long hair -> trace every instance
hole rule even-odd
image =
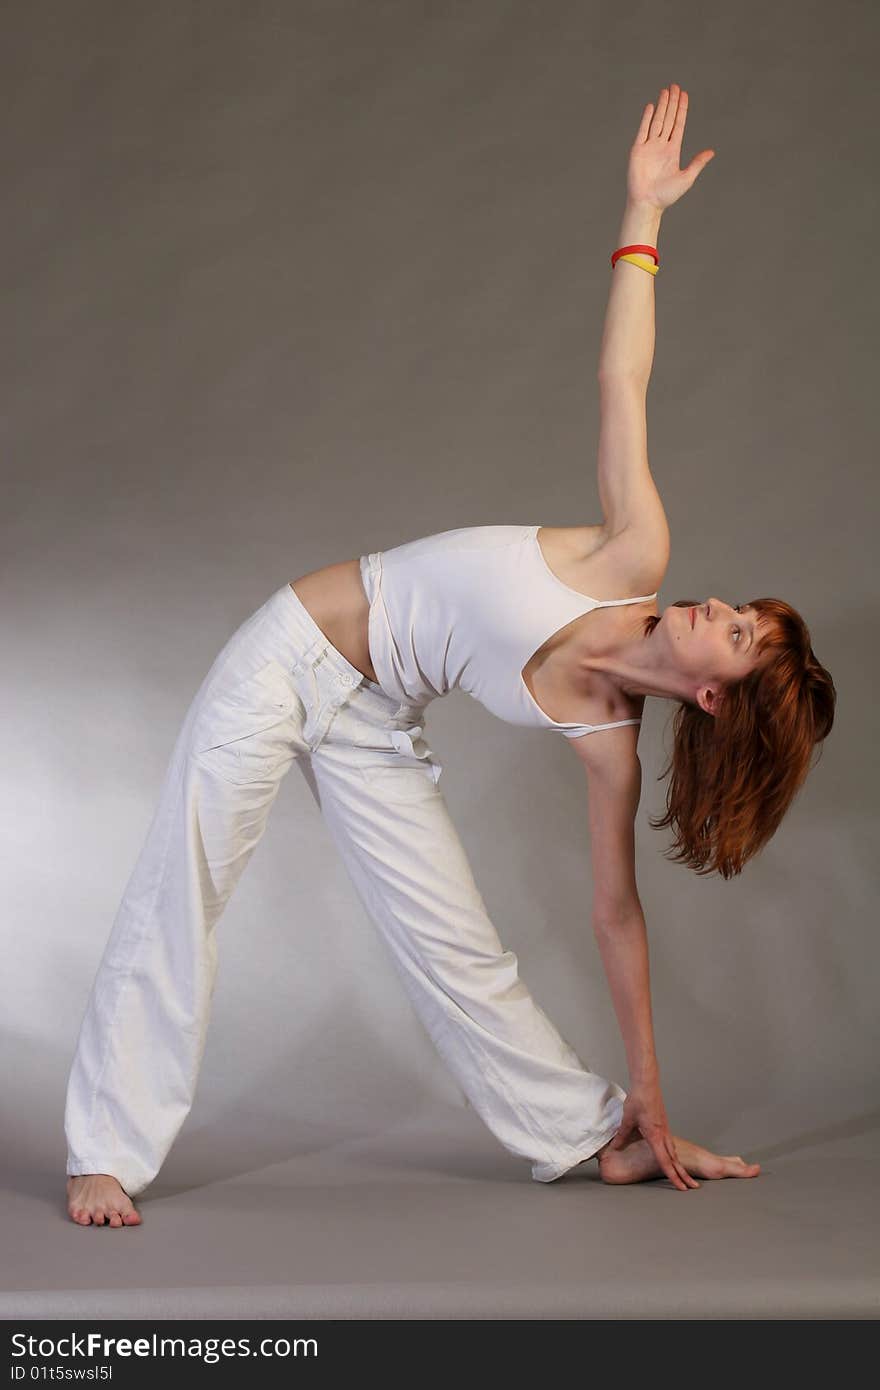
[[[757,642],[758,664],[743,680],[725,684],[718,712],[710,716],[694,702],[680,702],[673,718],[673,753],[658,781],[671,772],[664,815],[649,822],[656,830],[670,825],[674,832],[673,849],[664,856],[675,862],[683,862],[702,876],[717,871],[724,880],[740,874],[747,861],[769,842],[811,769],[812,749],[826,738],[833,725],[837,693],[830,674],[815,657],[807,624],[796,610],[778,598],[763,598],[749,602],[767,626]],[[657,623],[660,617],[651,614],[648,622]]]

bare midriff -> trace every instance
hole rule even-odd
[[[379,682],[370,660],[368,636],[369,606],[360,571],[360,560],[356,559],[336,563],[308,573],[290,582],[291,587],[316,624],[337,650],[370,681]]]

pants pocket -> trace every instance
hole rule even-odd
[[[290,717],[303,706],[291,676],[277,660],[271,658],[255,671],[229,685],[222,685],[210,694],[197,717],[192,735],[192,755],[208,763],[229,780],[243,783],[262,780],[275,774],[282,763],[291,759],[299,749]]]
[[[404,729],[393,729],[389,731],[390,748],[377,750],[371,757],[360,764],[360,772],[365,781],[393,800],[418,800],[436,789],[442,772],[442,766],[422,736],[422,727],[417,725]]]

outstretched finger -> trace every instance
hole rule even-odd
[[[658,100],[652,121],[650,127],[650,136],[653,138],[658,138],[662,135],[663,125],[669,101],[669,89],[663,88],[658,96]]]
[[[678,1161],[674,1149],[664,1135],[658,1135],[658,1137],[649,1141],[657,1161],[665,1175],[676,1188],[683,1191],[689,1190],[689,1176],[682,1168]]]
[[[654,1151],[658,1162],[665,1175],[676,1188],[683,1191],[689,1190],[687,1186],[679,1172],[676,1164],[670,1157],[665,1147],[661,1144],[656,1147]]]
[[[677,110],[675,119],[671,133],[670,138],[680,145],[682,140],[687,116],[688,106],[688,94],[684,89],[680,89]]]
[[[671,83],[668,89],[668,97],[661,134],[662,139],[670,141],[676,128],[676,119],[681,90],[679,84]]]
[[[644,142],[647,138],[648,130],[654,109],[653,103],[648,103],[643,110],[641,122],[636,137],[636,142]]]
[[[698,1188],[701,1184],[690,1174],[681,1161],[674,1144],[670,1142],[668,1149],[670,1153],[677,1172],[688,1188]]]

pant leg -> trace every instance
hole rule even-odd
[[[351,878],[367,910],[390,949],[409,998],[438,1051],[477,1113],[506,1149],[531,1161],[534,1180],[550,1182],[597,1151],[620,1127],[626,1091],[586,1068],[520,980],[516,953],[504,948],[486,908],[438,783],[439,766],[418,736],[422,728],[375,731],[372,749],[356,721],[356,707],[342,711],[332,733],[311,758],[308,780]]]
[[[68,1081],[65,1111],[68,1174],[111,1173],[132,1197],[142,1191],[157,1174],[190,1109],[203,1056],[217,966],[216,925],[264,831],[283,776],[300,753],[308,751],[303,729],[307,712],[288,669],[274,657],[280,651],[276,625],[259,610],[227,643],[192,703],[176,741],[145,842],[126,887],[89,996]]]

